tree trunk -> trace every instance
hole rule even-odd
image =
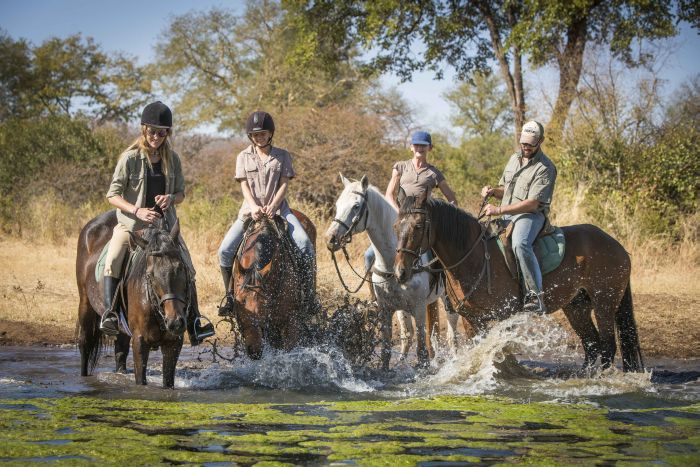
[[[559,71],[559,89],[552,116],[547,131],[549,141],[556,145],[560,144],[563,136],[563,132],[570,108],[576,96],[576,92],[582,69],[587,33],[587,21],[585,17],[573,23],[567,32],[567,41],[563,50],[557,54],[557,59]]]
[[[500,36],[500,31],[495,14],[492,9],[488,1],[480,2],[478,7],[484,17],[490,35],[494,53],[497,59],[502,77],[506,85],[511,100],[511,104],[515,119],[514,124],[514,144],[516,149],[518,147],[519,135],[525,119],[526,106],[523,89],[522,68],[522,57],[518,47],[514,47],[512,51],[513,57],[514,69],[511,74],[510,66],[507,55],[507,51],[503,46]],[[511,8],[508,13],[508,20],[512,27],[516,21],[515,15]]]

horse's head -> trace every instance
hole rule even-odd
[[[366,174],[360,181],[352,181],[339,174],[344,185],[344,189],[336,202],[336,213],[331,225],[325,234],[327,247],[331,251],[337,251],[350,241],[353,234],[362,232],[367,228],[368,212],[367,192],[369,184]]]
[[[421,255],[432,247],[429,210],[427,204],[427,197],[423,195],[418,197],[409,196],[405,198],[394,226],[398,241],[394,266],[394,273],[399,283],[405,283],[411,279],[414,266],[419,260]]]
[[[283,286],[280,282],[279,277],[285,260],[282,256],[282,236],[286,235],[284,222],[281,218],[269,219],[265,217],[249,225],[234,268],[234,305],[236,315],[247,353],[251,358],[259,358],[262,354],[264,338],[268,331],[265,327],[269,324],[268,313],[274,313]]]
[[[170,232],[156,228],[149,228],[143,235],[132,234],[133,239],[144,251],[146,289],[151,308],[155,308],[159,314],[167,331],[175,335],[182,335],[186,328],[187,309],[191,298],[189,291],[189,272],[182,258],[178,243],[179,227],[177,220]]]

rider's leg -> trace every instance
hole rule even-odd
[[[524,310],[544,313],[546,310],[543,300],[542,279],[541,269],[533,249],[534,242],[544,223],[544,214],[539,213],[527,213],[518,215],[512,218],[514,225],[512,235],[512,240],[513,250],[520,266],[526,291]]]
[[[129,240],[130,238],[128,230],[122,224],[118,224],[114,227],[112,237],[110,241],[105,261],[104,276],[103,281],[105,310],[100,323],[100,330],[104,333],[110,335],[118,335],[119,331],[117,310],[113,306],[113,299],[115,295],[124,258],[128,249]]]
[[[178,242],[182,258],[189,272],[190,290],[190,306],[187,318],[187,329],[191,346],[195,346],[199,344],[206,338],[215,335],[214,325],[206,318],[202,319],[198,305],[198,299],[196,287],[195,276],[196,272],[188,249],[181,235],[179,235]]]
[[[233,300],[230,293],[230,283],[235,256],[244,235],[244,222],[238,218],[233,224],[225,236],[219,248],[218,253],[219,262],[222,275],[224,281],[224,285],[226,296],[225,304],[219,308],[218,314],[221,316],[229,316],[233,314]]]

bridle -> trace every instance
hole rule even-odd
[[[189,309],[191,305],[191,301],[190,272],[181,255],[178,250],[176,254],[180,263],[185,270],[187,289],[186,298],[179,294],[173,293],[170,291],[160,296],[156,293],[153,284],[154,278],[152,273],[146,272],[146,291],[148,299],[152,309],[156,311],[160,327],[164,332],[166,319],[165,312],[163,308],[164,303],[172,300],[182,302],[185,306],[185,320],[189,313]],[[149,256],[162,256],[162,253],[155,254],[149,253],[144,253]]]
[[[442,273],[454,269],[465,261],[476,249],[480,242],[483,246],[484,252],[484,261],[480,274],[468,292],[459,303],[455,310],[461,310],[478,287],[485,274],[487,277],[487,283],[488,293],[491,294],[490,254],[488,250],[486,234],[487,230],[486,226],[479,222],[480,232],[474,243],[468,251],[455,263],[449,266],[443,266],[439,268],[432,268],[431,265],[440,261],[437,255],[426,265],[419,264],[420,258],[430,247],[433,241],[432,223],[429,211],[424,208],[412,208],[403,212],[407,214],[416,214],[423,215],[425,219],[425,225],[422,231],[421,240],[417,248],[413,250],[405,248],[397,248],[397,253],[401,252],[407,254],[414,256],[414,261],[412,267],[412,273],[419,273],[425,271],[431,273]],[[452,289],[452,293],[456,298],[456,292]],[[427,235],[428,243],[424,247]],[[449,284],[448,280],[445,284]]]
[[[360,196],[362,200],[358,213],[351,220],[350,225],[346,224],[342,219],[335,218],[331,221],[340,225],[345,228],[345,232],[338,239],[345,258],[348,265],[354,274],[361,280],[358,286],[352,291],[345,282],[339,269],[335,255],[335,251],[331,251],[332,258],[334,263],[335,269],[341,284],[347,292],[353,294],[358,292],[365,282],[369,282],[376,285],[388,282],[393,276],[393,274],[388,274],[378,271],[374,271],[387,278],[383,281],[375,282],[358,273],[352,265],[346,247],[347,244],[351,243],[353,232],[362,219],[364,219],[364,226],[362,230],[367,230],[369,212],[368,205],[368,197],[366,192],[352,190],[351,193]]]

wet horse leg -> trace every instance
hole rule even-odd
[[[438,309],[437,300],[426,305],[426,345],[429,359],[433,359],[435,356],[435,348],[438,344],[433,345],[432,338],[434,332],[436,337],[436,341],[439,341],[439,333],[440,329],[439,324],[439,309]]]
[[[121,333],[116,337],[115,344],[115,354],[116,372],[124,374],[127,372],[126,366],[126,362],[129,352],[130,337],[125,334]]]
[[[139,335],[135,335],[132,341],[135,379],[136,384],[147,385],[146,373],[150,347],[149,345],[145,343],[143,336]]]
[[[392,321],[392,311],[384,308],[380,311],[381,315],[382,347],[381,353],[382,369],[388,371],[391,355]]]
[[[405,310],[397,310],[396,315],[399,326],[400,338],[400,360],[407,358],[408,352],[412,344],[414,333],[413,325],[411,316]]]
[[[564,313],[573,329],[581,340],[584,351],[584,362],[582,368],[584,371],[592,367],[595,363],[598,357],[600,349],[600,336],[592,320],[592,304],[585,291],[580,291],[571,302],[562,308]]]
[[[426,316],[424,312],[425,306],[426,305],[422,304],[415,309],[413,314],[415,318],[416,326],[416,335],[417,347],[416,351],[419,365],[424,366],[429,362],[428,353],[426,346]]]
[[[611,287],[607,287],[598,291],[593,297],[594,305],[594,311],[601,339],[601,365],[605,369],[611,366],[614,360],[616,351],[615,328],[615,313],[624,293],[624,288],[621,290],[617,290]]]
[[[447,342],[450,352],[454,355],[457,349],[457,329],[458,323],[460,316],[456,313],[450,313],[446,311],[446,323],[447,321],[446,338]]]
[[[87,296],[87,292],[83,293],[81,290],[79,305],[79,346],[81,357],[81,376],[87,376],[90,374],[99,350],[100,333],[98,327],[98,315],[89,303]]]
[[[182,346],[182,337],[177,338],[179,339],[162,344],[163,366],[163,388],[174,388],[174,383],[176,367]]]

